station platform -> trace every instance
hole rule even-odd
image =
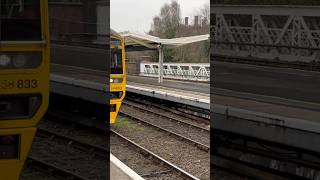
[[[130,168],[127,166],[113,155],[110,152],[110,180],[143,180],[145,179],[140,176]]]
[[[210,84],[206,82],[183,81],[167,79],[163,79],[163,81],[160,85],[157,78],[151,77],[127,75],[127,91],[144,95],[161,99],[179,103],[199,108],[204,109],[210,111]]]
[[[173,89],[177,89],[185,91],[200,93],[205,94],[210,94],[210,83],[206,82],[198,82],[186,81],[172,80],[168,79],[164,79],[160,86]],[[155,86],[159,86],[158,80],[157,78],[141,76],[136,75],[136,76],[131,75],[127,75],[127,80],[129,85],[130,83],[143,84],[151,85]]]
[[[179,89],[169,88],[165,86],[162,86],[162,84],[155,86],[157,85],[152,85],[136,83],[128,82],[127,85],[127,92],[130,92],[139,94],[156,98],[170,101],[195,107],[207,110],[210,110],[210,95],[208,94],[201,93],[192,91],[188,91]]]
[[[88,101],[97,103],[101,104],[105,104],[108,98],[108,94],[106,90],[109,89],[106,85],[107,83],[107,79],[105,74],[101,72],[88,69],[81,68],[77,68],[70,66],[61,65],[55,64],[51,64],[50,83],[50,91],[57,94],[69,96],[71,97],[83,99]]]

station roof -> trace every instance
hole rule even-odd
[[[122,33],[119,34],[124,37],[126,46],[142,46],[146,47],[150,49],[156,49],[159,44],[164,45],[162,46],[170,47],[172,48],[177,47],[191,43],[208,40],[209,38],[209,34],[193,36],[168,39],[162,39],[158,37],[149,35],[148,34],[144,34],[132,32],[126,32]]]
[[[111,36],[115,36],[116,37],[121,38],[121,35],[119,33],[112,29],[110,29],[110,32]]]

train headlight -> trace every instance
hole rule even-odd
[[[4,67],[9,65],[11,60],[10,57],[4,54],[2,55],[0,55],[0,66]]]
[[[27,59],[26,55],[20,54],[13,56],[13,60],[12,61],[14,62],[12,62],[14,66],[14,67],[19,68],[25,67],[26,63],[27,63]]]
[[[110,83],[122,83],[123,81],[123,79],[121,78],[110,78]]]
[[[24,69],[37,68],[42,62],[42,53],[40,52],[2,52],[4,53],[0,53],[0,69]]]

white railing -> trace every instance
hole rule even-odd
[[[208,63],[164,63],[164,78],[175,79],[193,81],[198,81],[209,82],[210,80],[210,64]],[[140,63],[140,76],[158,77],[158,73],[159,65],[158,63]]]

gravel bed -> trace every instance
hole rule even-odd
[[[195,176],[201,179],[210,179],[210,159],[209,152],[205,152],[199,149],[195,146],[180,140],[174,136],[170,136],[167,132],[159,131],[157,129],[150,126],[146,126],[131,119],[119,116],[118,121],[112,128],[140,145],[179,167],[190,173]]]
[[[143,177],[147,180],[185,180],[184,178],[180,178],[182,177],[178,175],[175,173],[167,173],[169,174],[161,175],[161,177],[155,177],[147,178]]]
[[[195,141],[205,145],[210,146],[210,132],[199,129],[173,120],[173,121],[167,118],[161,117],[149,112],[144,112],[140,110],[137,111],[137,108],[124,105],[121,110],[122,111],[135,117],[141,118],[141,119],[151,123],[159,126],[165,129],[176,133],[180,135],[191,139]]]
[[[62,177],[57,177],[52,175],[48,172],[37,169],[31,166],[25,166],[21,174],[20,180],[62,180],[66,179]]]
[[[208,123],[204,123],[203,121],[195,120],[190,118],[184,117],[169,111],[170,110],[165,110],[170,108],[165,107],[159,108],[158,105],[154,105],[151,103],[146,101],[145,103],[142,99],[140,104],[134,101],[131,101],[131,100],[127,103],[133,104],[142,108],[146,109],[151,110],[157,113],[164,114],[167,116],[186,122],[193,125],[201,127],[206,129],[210,129],[210,122],[208,119]]]
[[[75,146],[66,144],[65,142],[55,141],[55,139],[51,139],[50,137],[37,134],[32,146],[30,154],[36,158],[38,158],[61,168],[71,171],[75,173],[94,180],[106,180],[106,172],[105,168],[107,167],[107,160],[99,156],[94,156],[88,151],[84,151],[79,149]]]
[[[38,126],[40,128],[48,129],[55,132],[59,133],[59,134],[67,136],[87,143],[92,144],[106,148],[107,148],[107,132],[105,135],[98,133],[97,133],[93,130],[91,130],[83,128],[76,126],[72,127],[69,125],[64,124],[56,122],[54,122],[46,119],[41,121],[40,122]]]
[[[183,180],[180,175],[176,173],[178,172],[172,172],[172,171],[165,174],[161,174],[156,176],[142,176],[145,175],[149,175],[153,173],[170,171],[170,169],[164,165],[160,165],[157,161],[153,161],[155,160],[149,158],[143,154],[135,147],[131,145],[123,139],[111,133],[110,141],[110,145],[111,153],[115,156],[125,164],[132,169],[141,176],[146,179],[151,180],[161,180],[165,179],[170,180]]]

